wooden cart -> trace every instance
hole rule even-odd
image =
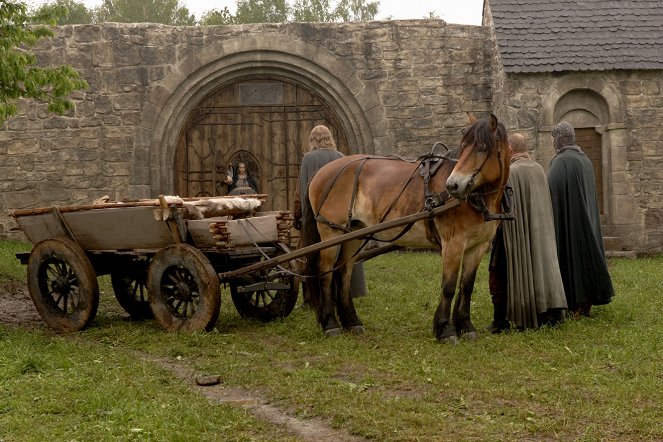
[[[59,331],[78,331],[89,325],[95,316],[99,301],[97,276],[110,274],[115,298],[133,319],[154,316],[160,325],[167,330],[208,330],[215,326],[220,310],[220,283],[229,284],[233,303],[242,317],[266,321],[289,315],[297,300],[298,282],[285,263],[229,278],[219,275],[288,253],[287,239],[292,220],[288,211],[255,212],[265,195],[247,195],[240,197],[185,199],[171,197],[120,203],[104,203],[92,205],[15,210],[10,213],[33,246],[32,252],[16,255],[27,268],[27,281],[30,294],[41,317],[52,328]]]

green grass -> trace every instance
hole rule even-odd
[[[225,290],[220,321],[213,333],[167,334],[153,322],[132,323],[124,320],[107,283],[102,283],[102,304],[91,328],[72,336],[59,336],[46,331],[4,330],[0,336],[0,384],[5,401],[0,407],[0,440],[42,440],[44,435],[56,435],[53,439],[226,440],[287,440],[283,431],[251,418],[241,409],[214,404],[188,390],[183,382],[153,363],[145,362],[145,356],[157,356],[184,364],[200,373],[220,375],[225,385],[244,387],[303,419],[319,417],[356,435],[382,441],[438,440],[481,441],[513,440],[616,441],[662,440],[663,366],[663,282],[660,277],[663,258],[613,259],[609,263],[617,295],[610,305],[594,308],[592,318],[567,322],[558,327],[496,335],[484,333],[474,342],[463,341],[455,347],[438,343],[432,335],[432,318],[439,299],[440,270],[439,257],[426,252],[383,255],[366,263],[369,296],[355,301],[368,334],[325,339],[315,322],[314,312],[299,307],[287,319],[264,325],[239,318]],[[485,261],[479,271],[472,307],[473,321],[479,330],[491,323],[492,311],[487,286],[487,272]],[[5,270],[5,259],[0,260],[0,274],[15,275],[14,270]],[[6,429],[20,429],[7,438]]]
[[[31,246],[25,243],[14,241],[0,241],[0,282],[4,282],[15,279],[24,279],[25,270],[18,260],[15,255],[17,253],[28,252],[31,250]]]

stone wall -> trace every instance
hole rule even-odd
[[[21,238],[10,229],[16,225],[7,215],[9,209],[86,204],[105,194],[116,201],[128,197],[147,197],[169,192],[172,158],[168,140],[178,136],[176,113],[186,111],[184,98],[174,104],[171,97],[203,95],[229,80],[219,73],[242,56],[242,75],[263,74],[261,62],[268,57],[272,66],[289,65],[281,69],[303,83],[316,77],[324,98],[324,85],[343,85],[348,91],[338,94],[340,105],[349,100],[348,116],[367,123],[346,128],[357,139],[371,145],[370,153],[413,156],[428,150],[437,140],[453,146],[459,139],[459,129],[467,122],[466,111],[481,113],[492,109],[492,53],[487,29],[475,26],[449,25],[439,19],[338,24],[269,24],[209,27],[172,27],[148,24],[112,24],[57,27],[55,38],[42,42],[36,50],[41,65],[66,63],[76,68],[89,83],[90,89],[75,94],[76,111],[64,116],[49,115],[43,106],[31,102],[21,103],[19,115],[9,119],[0,131],[0,238]],[[205,89],[196,89],[194,78],[196,83],[205,84]]]
[[[76,110],[65,116],[49,115],[42,104],[21,103],[20,112],[0,129],[0,238],[22,238],[8,214],[9,209],[86,204],[105,194],[115,199],[151,197],[172,191],[174,146],[185,119],[202,98],[238,78],[275,76],[297,82],[320,94],[338,113],[351,147],[359,152],[415,156],[430,149],[437,140],[451,146],[457,143],[468,112],[482,113],[494,111],[510,130],[524,131],[535,147],[535,156],[546,167],[553,155],[549,133],[566,98],[584,93],[605,111],[597,113],[597,128],[602,134],[605,156],[604,174],[608,184],[608,210],[603,221],[606,234],[617,238],[608,248],[645,253],[663,253],[663,127],[662,72],[633,71],[589,72],[570,74],[508,74],[502,68],[490,27],[450,25],[437,19],[334,24],[269,24],[209,27],[172,27],[149,24],[112,24],[57,27],[55,38],[41,43],[36,50],[40,64],[72,64],[90,84],[90,89],[75,94]]]

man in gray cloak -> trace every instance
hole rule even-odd
[[[315,224],[306,222],[315,216],[308,200],[308,186],[315,173],[326,164],[344,156],[337,148],[330,130],[325,125],[318,125],[312,129],[309,139],[309,151],[304,155],[300,169],[298,186],[295,193],[293,214],[298,226],[301,225],[301,238],[315,236],[319,242],[318,232],[308,232],[307,229]],[[365,296],[367,292],[363,263],[356,263],[353,268],[350,291],[353,298]],[[304,303],[311,304],[312,289],[317,291],[315,287],[311,287],[307,280],[303,280]],[[307,274],[311,274],[313,267],[307,262]]]
[[[556,155],[551,162],[548,174],[548,179],[553,207],[559,264],[569,308],[577,316],[590,316],[591,305],[600,305],[609,303],[614,295],[614,291],[606,260],[592,163],[575,143],[575,131],[570,123],[563,121],[552,128],[552,134]]]
[[[545,173],[542,167],[530,157],[525,139],[522,134],[516,133],[509,136],[511,156],[509,183],[513,190],[513,210],[516,220],[503,222],[496,235],[491,262],[490,286],[494,307],[494,321],[489,330],[496,332],[507,330],[512,322],[518,329],[537,328],[544,324],[555,324],[564,319],[567,304],[558,263],[551,200]]]

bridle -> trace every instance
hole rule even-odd
[[[476,210],[482,214],[484,221],[507,220],[514,220],[515,217],[512,211],[512,190],[508,183],[504,183],[495,189],[487,192],[481,192],[475,191],[468,194],[465,200],[470,205]],[[484,196],[490,195],[504,190],[504,192],[501,204],[502,213],[490,213],[485,201]],[[485,165],[490,157],[490,152],[477,169],[471,174],[468,185],[470,187],[474,187],[474,181]],[[500,178],[502,178],[505,166],[501,151],[495,142],[500,171]]]

